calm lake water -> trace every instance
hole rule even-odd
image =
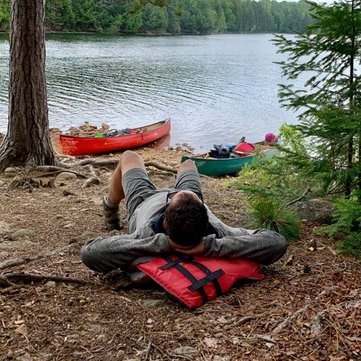
[[[117,129],[136,127],[170,117],[172,121],[171,144],[186,142],[200,150],[210,148],[215,143],[235,143],[243,136],[252,141],[263,139],[265,132],[278,132],[281,123],[295,123],[295,117],[293,113],[280,108],[277,96],[278,84],[283,82],[280,69],[274,61],[280,60],[280,55],[276,54],[276,48],[270,41],[272,34],[241,35],[182,36],[170,37],[126,37],[83,35],[52,35],[47,38],[47,71],[49,116],[50,126],[66,130],[72,126],[77,126],[86,121],[99,126],[104,122]],[[8,112],[8,76],[9,44],[5,37],[0,37],[0,132],[6,132]]]

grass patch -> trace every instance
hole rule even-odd
[[[262,196],[264,197],[256,197],[249,202],[249,213],[252,220],[252,225],[258,228],[266,228],[277,232],[283,236],[288,241],[294,240],[299,238],[300,230],[300,220],[297,214],[293,211],[287,208],[278,200]]]

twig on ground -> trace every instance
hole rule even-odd
[[[154,167],[160,170],[161,170],[175,174],[178,173],[176,172],[178,171],[173,168],[153,161],[147,161],[143,164],[148,167]]]
[[[95,167],[107,167],[111,166],[111,167],[115,168],[119,162],[119,159],[102,159],[98,160],[94,159],[84,159],[74,164],[76,167],[77,165],[80,166],[91,165]]]
[[[325,309],[321,311],[317,313],[317,314],[314,318],[311,323],[311,330],[310,330],[312,338],[313,337],[317,337],[322,333],[324,326],[325,320],[328,315],[328,313],[327,309]]]
[[[169,358],[172,359],[168,353],[169,352],[164,351],[157,346],[157,345],[152,342],[151,341],[151,346],[155,348],[162,356],[167,358],[168,360]]]
[[[224,327],[226,329],[230,329],[236,327],[234,326],[239,326],[249,321],[260,318],[263,315],[261,314],[254,314],[256,315],[251,315],[245,316],[241,318],[235,322]]]
[[[47,252],[41,253],[35,256],[33,256],[21,258],[10,259],[2,262],[0,262],[0,270],[4,270],[4,269],[24,264],[34,261],[38,260],[45,257],[51,256],[59,252],[65,251],[66,250],[72,247],[78,243],[79,242],[75,242],[63,247],[54,250],[50,252]]]
[[[28,263],[39,259],[45,257],[45,254],[38,254],[40,255],[27,257],[7,260],[0,263],[0,270],[2,270],[11,267]]]
[[[10,283],[13,281],[20,281],[24,283],[38,282],[47,281],[51,281],[67,283],[74,283],[83,285],[93,283],[88,281],[81,279],[56,275],[46,275],[34,274],[22,272],[17,272],[13,273],[8,273],[0,275],[0,279],[4,278],[9,281],[11,286],[15,285],[17,283]]]
[[[150,341],[147,347],[145,356],[144,361],[148,361],[149,356],[152,345],[152,342]]]
[[[0,294],[12,294],[16,292],[22,288],[23,288],[23,285],[13,285],[15,286],[10,286],[6,288],[2,289],[0,289]]]
[[[15,284],[11,282],[7,279],[8,278],[2,275],[0,275],[0,287],[5,288],[15,286]]]
[[[238,320],[238,321],[233,325],[238,326],[242,324],[251,320],[259,318],[263,316],[262,314],[254,314],[256,315],[251,315],[245,316]]]
[[[333,289],[335,288],[333,286],[322,291],[312,302],[307,304],[303,307],[299,309],[294,313],[290,316],[285,319],[275,328],[273,330],[270,334],[274,335],[282,332],[289,327],[289,326],[299,315],[304,313],[312,304],[312,303],[316,302]]]

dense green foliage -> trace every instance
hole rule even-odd
[[[46,27],[48,31],[84,31],[110,33],[157,33],[190,34],[260,32],[301,33],[311,21],[309,13],[309,7],[304,1],[294,2],[280,2],[268,0],[256,1],[252,0],[139,0],[46,0]],[[0,0],[0,30],[8,30],[9,6],[10,0]]]
[[[337,190],[349,197],[353,189],[361,189],[361,162],[359,153],[361,148],[361,97],[360,68],[356,66],[361,61],[361,1],[356,0],[338,2],[331,6],[312,4],[312,9],[316,22],[309,26],[305,34],[299,35],[293,39],[289,39],[282,35],[276,36],[275,42],[280,52],[288,56],[287,60],[280,63],[284,74],[291,82],[295,78],[308,76],[304,89],[295,89],[292,84],[282,85],[280,91],[281,100],[285,106],[291,109],[300,111],[298,124],[294,126],[307,146],[309,158],[296,158],[292,152],[288,153],[302,170],[312,176],[323,180],[325,190]]]
[[[323,195],[335,200],[334,224],[324,230],[340,242],[340,249],[354,254],[361,258],[361,75],[359,66],[361,59],[361,0],[342,0],[330,5],[321,5],[310,2],[315,22],[307,28],[306,32],[293,38],[277,34],[275,41],[281,53],[287,55],[287,59],[281,63],[283,73],[290,82],[298,78],[305,79],[304,88],[295,89],[294,84],[281,85],[279,94],[282,104],[289,109],[298,111],[299,122],[295,125],[283,127],[281,131],[280,153],[273,159],[257,168],[244,173],[237,180],[236,187],[259,197],[278,199],[282,205],[289,205],[298,199]],[[263,212],[262,217],[274,218],[275,210],[264,202],[263,208],[257,205],[258,212]]]
[[[300,231],[300,220],[293,211],[291,206],[295,199],[301,199],[312,189],[313,194],[319,192],[319,185],[317,181],[310,179],[303,174],[299,172],[297,165],[293,164],[281,149],[273,157],[268,159],[261,157],[249,167],[243,168],[238,177],[226,182],[230,185],[237,189],[244,191],[245,200],[249,206],[249,214],[251,222],[250,226],[272,229],[282,234],[289,240],[297,238]],[[307,158],[307,151],[296,130],[289,126],[282,125],[279,136],[280,142],[285,146],[289,147],[297,156]]]
[[[288,204],[303,194],[307,193],[312,187],[312,192],[319,196],[323,195],[320,188],[320,182],[315,178],[311,180],[307,174],[299,170],[299,164],[293,160],[300,159],[304,165],[309,158],[308,152],[302,139],[297,131],[292,126],[284,125],[280,128],[279,138],[280,142],[279,151],[270,159],[261,158],[250,167],[243,169],[239,176],[229,183],[238,189],[244,191],[251,196],[260,196],[281,199],[284,205]],[[283,150],[285,147],[294,157],[289,157]]]
[[[356,255],[361,261],[361,248],[360,244],[361,240],[361,204],[358,199],[360,199],[354,191],[348,199],[342,198],[336,200],[335,205],[335,210],[334,215],[335,223],[322,229],[327,234],[339,241],[340,247],[340,251],[344,253],[350,253]]]
[[[10,1],[6,1],[0,0],[0,30],[8,30],[9,26]]]

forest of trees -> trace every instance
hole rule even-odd
[[[137,0],[131,1],[121,0],[46,0],[46,31],[73,32],[91,32],[116,34],[121,33],[132,34],[143,33],[163,34],[167,33],[174,34],[244,33],[259,32],[299,33],[303,32],[312,19],[309,13],[309,6],[305,1],[293,2],[280,2],[269,0],[256,1],[252,0],[179,0],[157,1],[166,5],[162,6],[153,5],[151,1],[144,5],[144,0]],[[9,16],[10,0],[0,0],[0,31],[9,31]]]

